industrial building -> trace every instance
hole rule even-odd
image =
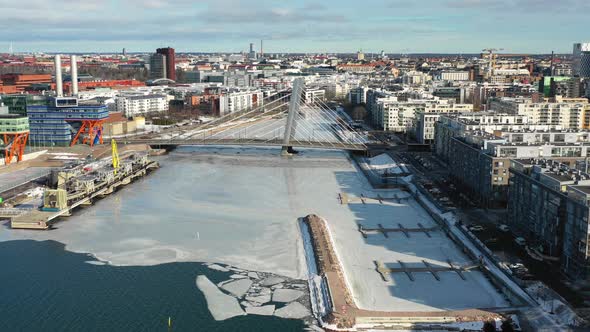
[[[30,127],[30,144],[37,146],[66,146],[75,144],[79,141],[91,145],[102,141],[102,124],[109,115],[108,107],[104,104],[93,101],[82,101],[77,98],[78,88],[76,56],[71,57],[72,88],[70,97],[64,97],[61,63],[61,56],[57,54],[54,58],[55,74],[55,96],[37,96],[26,99],[26,113],[29,117]]]

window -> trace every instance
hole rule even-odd
[[[565,135],[563,134],[555,134],[554,139],[555,142],[565,142]]]
[[[561,156],[564,157],[581,157],[582,152],[582,148],[580,147],[563,147],[561,150]]]

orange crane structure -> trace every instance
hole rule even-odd
[[[82,120],[82,124],[76,135],[75,135],[70,144],[70,146],[76,145],[80,137],[83,135],[82,144],[87,144],[93,147],[95,143],[103,144],[103,126],[106,119],[100,119],[98,120]]]
[[[17,162],[23,161],[22,160],[29,134],[29,126],[28,117],[14,114],[2,114],[0,117],[0,136],[3,140],[4,158],[5,165],[9,165],[13,161],[15,157]]]

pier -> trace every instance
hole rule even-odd
[[[356,305],[345,278],[345,274],[336,254],[328,227],[321,217],[314,215],[309,215],[303,219],[312,238],[313,252],[318,273],[326,280],[331,304],[332,312],[321,318],[325,324],[324,328],[329,331],[334,330],[356,330],[355,326],[361,324],[365,327],[385,327],[389,329],[400,328],[406,328],[418,325],[436,325],[461,322],[479,322],[501,318],[496,309],[477,309],[429,311],[394,311],[396,312],[365,310],[360,308]],[[463,273],[481,267],[481,262],[476,263],[465,266],[459,266],[449,261],[449,267],[435,266],[423,261],[424,267],[419,268],[409,267],[402,263],[402,268],[386,268],[383,263],[375,261],[376,269],[384,278],[389,278],[389,273],[406,273],[410,279],[414,279],[412,273],[429,273],[433,275],[433,282],[437,282],[439,278],[438,274],[444,272],[454,272],[460,279],[464,279]]]
[[[148,172],[159,167],[157,162],[149,160],[147,154],[136,155],[121,160],[120,165],[112,166],[109,160],[96,162],[89,164],[82,164],[60,170],[52,174],[53,181],[56,182],[55,188],[45,190],[43,197],[43,205],[39,209],[25,210],[15,208],[3,211],[0,208],[0,217],[10,218],[11,229],[26,229],[45,230],[49,228],[62,217],[70,216],[73,210],[81,206],[92,205],[93,201],[109,195],[118,189],[148,174]]]

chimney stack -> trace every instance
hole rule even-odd
[[[57,97],[63,97],[63,86],[62,75],[61,60],[61,56],[59,55],[55,55],[54,61],[55,69],[55,73],[56,93]]]
[[[78,97],[78,77],[77,64],[77,60],[75,55],[71,55],[70,61],[71,65],[71,89],[72,96]]]

